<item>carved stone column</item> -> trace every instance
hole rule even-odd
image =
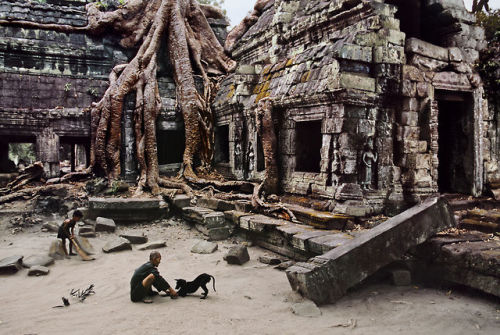
[[[44,170],[44,174],[46,178],[54,178],[59,177],[60,171],[60,143],[59,136],[54,132],[52,128],[46,128],[40,133],[39,133],[36,139],[36,159],[43,163]]]

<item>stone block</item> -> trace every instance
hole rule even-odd
[[[227,227],[216,227],[218,228],[213,228],[209,229],[208,233],[208,237],[210,241],[217,241],[224,240],[230,237],[231,233],[231,230]]]
[[[295,234],[291,239],[291,245],[297,249],[309,252],[310,250],[309,244],[309,240],[313,238],[328,235],[331,233],[329,231],[325,231],[313,230],[307,232]]]
[[[411,37],[406,40],[405,51],[409,53],[414,53],[422,55],[431,58],[447,62],[449,59],[448,49],[420,40],[421,39]]]
[[[16,273],[20,270],[22,269],[22,264],[23,256],[14,255],[16,256],[11,256],[0,260],[0,274],[11,274]]]
[[[449,57],[449,61],[452,62],[459,62],[463,61],[463,55],[461,49],[457,47],[450,47],[449,49],[448,47]]]
[[[172,202],[173,206],[178,209],[182,209],[190,206],[191,199],[189,196],[183,194],[174,196]]]
[[[113,219],[104,218],[99,216],[96,220],[96,224],[95,229],[96,232],[114,232],[116,229],[116,225]]]
[[[34,266],[48,266],[54,264],[54,259],[51,257],[47,255],[34,255],[23,259],[22,262],[22,266],[26,268],[30,268]]]
[[[442,230],[455,226],[454,217],[446,201],[441,198],[430,198],[424,202],[388,220],[356,238],[320,256],[315,257],[306,263],[298,263],[286,270],[287,276],[292,288],[318,304],[333,303],[345,294],[349,288],[354,286],[381,268],[399,259],[411,248],[426,241],[430,237]]]
[[[344,44],[339,51],[339,58],[347,59],[357,61],[368,63],[372,62],[372,47],[363,47],[358,45],[348,44]]]
[[[269,231],[275,227],[287,224],[287,221],[272,218],[262,215],[252,215],[248,216],[240,217],[240,228],[247,230],[259,232]]]
[[[281,263],[282,262],[281,259],[274,257],[266,255],[262,255],[264,256],[259,256],[258,261],[264,264],[273,265],[277,265]]]
[[[123,234],[119,235],[119,236],[128,240],[132,244],[143,244],[148,242],[148,237],[143,234],[145,233],[141,234]]]
[[[199,240],[191,249],[192,254],[193,253],[204,254],[210,254],[214,252],[218,249],[218,244],[216,243],[211,242],[203,240]]]
[[[28,276],[36,276],[47,275],[50,271],[47,267],[39,265],[38,265],[30,267],[28,272]]]
[[[166,242],[164,241],[152,241],[154,242],[149,242],[141,245],[136,248],[139,250],[150,250],[162,248],[166,247]]]
[[[381,46],[374,48],[374,63],[397,64],[404,64],[406,60],[405,52],[403,47],[395,46],[389,47]]]
[[[250,259],[247,248],[246,246],[234,246],[229,249],[228,253],[224,256],[224,260],[229,264],[232,264],[241,265],[249,261]]]
[[[405,112],[401,112],[400,123],[405,126],[417,126],[418,124],[418,113],[413,111],[403,111]]]
[[[340,84],[343,88],[347,88],[363,90],[373,92],[375,92],[376,82],[374,78],[359,75],[351,73],[340,73]]]
[[[132,247],[130,242],[126,239],[119,237],[114,237],[112,240],[108,241],[102,249],[105,253],[117,252],[119,251],[128,250],[132,250]]]
[[[335,233],[329,232],[329,235],[324,235],[317,237],[312,238],[308,240],[309,251],[315,254],[320,255],[333,249],[344,244],[354,238],[353,237],[344,233]]]
[[[291,308],[293,313],[299,316],[314,318],[312,317],[318,317],[322,315],[321,311],[314,302],[310,301],[304,301],[306,302],[297,303],[293,304]]]

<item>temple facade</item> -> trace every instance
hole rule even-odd
[[[488,193],[489,182],[500,178],[498,169],[499,143],[498,115],[488,108],[481,79],[474,69],[480,51],[486,47],[483,29],[475,25],[475,16],[466,10],[462,0],[276,0],[269,2],[257,21],[234,45],[230,54],[238,63],[237,70],[224,79],[213,105],[216,121],[215,165],[218,171],[229,178],[260,181],[264,173],[264,158],[261,142],[256,131],[255,112],[258,101],[271,98],[278,144],[280,192],[287,195],[316,199],[322,208],[345,214],[363,216],[384,211],[393,213],[434,193],[459,193],[477,196]],[[126,61],[133,55],[119,46],[119,37],[109,34],[93,36],[82,33],[65,33],[5,25],[0,27],[0,173],[11,169],[7,155],[10,143],[31,143],[35,145],[37,159],[43,161],[47,178],[59,176],[62,160],[70,159],[72,170],[88,156],[90,137],[90,117],[88,107],[100,98],[107,87],[109,73],[115,65]],[[175,87],[169,64],[160,64],[158,74],[163,108],[157,124],[158,153],[161,172],[172,173],[179,168],[184,148],[183,117],[176,108]],[[87,25],[84,0],[49,0],[45,2],[6,0],[0,4],[0,20],[15,20],[83,26]],[[134,151],[132,119],[134,97],[129,97],[123,119],[122,169],[124,178],[133,181],[137,172]],[[225,40],[227,21],[210,19],[210,23],[220,40]],[[85,153],[77,160],[77,151]]]
[[[481,80],[473,66],[485,45],[483,29],[475,25],[475,16],[466,10],[462,0],[331,0],[276,0],[269,3],[258,20],[236,43],[231,51],[239,66],[235,73],[226,78],[215,102],[220,152],[218,169],[227,175],[242,179],[260,179],[264,170],[262,149],[255,128],[255,112],[258,101],[264,98],[272,99],[276,133],[279,139],[278,157],[282,192],[324,200],[330,210],[353,215],[365,215],[384,211],[393,212],[435,193],[459,193],[478,196],[487,191],[489,181],[498,177],[498,142],[497,115],[488,109]]]

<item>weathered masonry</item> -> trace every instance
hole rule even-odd
[[[494,122],[499,117],[488,112],[481,79],[472,66],[485,45],[483,29],[475,25],[475,16],[466,10],[462,0],[331,0],[276,0],[269,3],[258,20],[232,48],[232,57],[240,63],[238,69],[223,82],[215,103],[220,146],[228,155],[218,162],[219,170],[236,178],[247,179],[262,179],[263,156],[256,133],[254,111],[259,100],[268,96],[274,100],[273,110],[279,141],[279,156],[282,192],[325,199],[331,210],[352,215],[363,215],[383,211],[399,211],[401,207],[438,192],[462,193],[477,196],[486,191],[489,180],[498,178],[498,133]]]
[[[132,55],[118,45],[120,37],[108,34],[93,36],[82,33],[64,33],[47,30],[0,26],[0,173],[13,169],[13,163],[8,160],[9,143],[34,143],[36,150],[36,158],[44,163],[46,177],[59,177],[61,160],[69,159],[73,170],[77,162],[85,164],[88,160],[90,141],[90,114],[86,108],[101,98],[108,85],[108,76],[115,65],[126,62]],[[184,144],[184,134],[182,116],[175,109],[175,85],[171,75],[170,65],[165,62],[159,65],[158,80],[163,108],[157,126],[159,162],[163,171],[174,170],[180,166]],[[82,27],[87,25],[86,0],[47,0],[44,4],[33,1],[4,0],[0,4],[0,20],[11,20],[62,24]],[[137,170],[134,158],[133,121],[134,97],[129,97],[123,120],[122,170],[126,179],[135,180]],[[226,35],[227,20],[207,19],[222,42]],[[108,0],[110,10],[119,2]]]

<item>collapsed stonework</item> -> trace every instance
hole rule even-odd
[[[328,209],[351,215],[360,216],[386,211],[393,213],[432,194],[440,192],[461,193],[478,196],[486,192],[489,181],[498,177],[498,132],[495,125],[498,117],[488,110],[480,77],[473,68],[480,52],[485,46],[483,29],[475,25],[475,16],[466,10],[462,0],[363,1],[275,0],[268,3],[256,23],[232,46],[231,53],[239,65],[235,73],[228,76],[222,85],[214,105],[217,115],[219,154],[218,169],[227,175],[241,179],[262,179],[263,155],[255,129],[255,110],[258,102],[265,97],[272,97],[275,126],[279,139],[279,158],[282,192],[328,200]]]
[[[463,0],[373,0],[275,0],[267,3],[258,20],[235,44],[230,52],[239,65],[237,70],[223,81],[213,106],[216,116],[215,160],[218,171],[228,177],[243,180],[261,180],[264,174],[264,157],[261,142],[256,132],[255,111],[259,101],[267,97],[273,98],[273,113],[278,143],[277,157],[280,173],[280,192],[320,199],[324,208],[348,215],[361,216],[382,212],[396,213],[408,205],[437,192],[463,193],[478,196],[487,191],[489,182],[498,178],[499,132],[496,126],[497,115],[487,108],[481,81],[473,66],[478,57],[478,51],[485,47],[483,29],[474,25],[475,17],[464,9]],[[2,25],[0,41],[0,162],[6,162],[9,142],[31,142],[36,144],[37,158],[44,163],[46,177],[59,177],[63,145],[78,146],[88,154],[90,117],[86,108],[104,94],[112,67],[132,56],[118,45],[119,36],[108,34],[97,37],[79,33],[69,33]],[[171,66],[164,62],[159,65],[158,79],[163,109],[157,120],[157,136],[160,170],[164,173],[175,172],[180,166],[184,145],[184,130],[182,116],[176,105]],[[0,20],[15,20],[85,26],[87,22],[83,0],[49,0],[45,3],[9,0],[0,4]],[[134,97],[128,97],[123,116],[121,161],[123,178],[133,181],[137,175],[133,126]],[[227,21],[208,19],[221,42],[225,39]],[[72,156],[72,169],[76,165]]]

